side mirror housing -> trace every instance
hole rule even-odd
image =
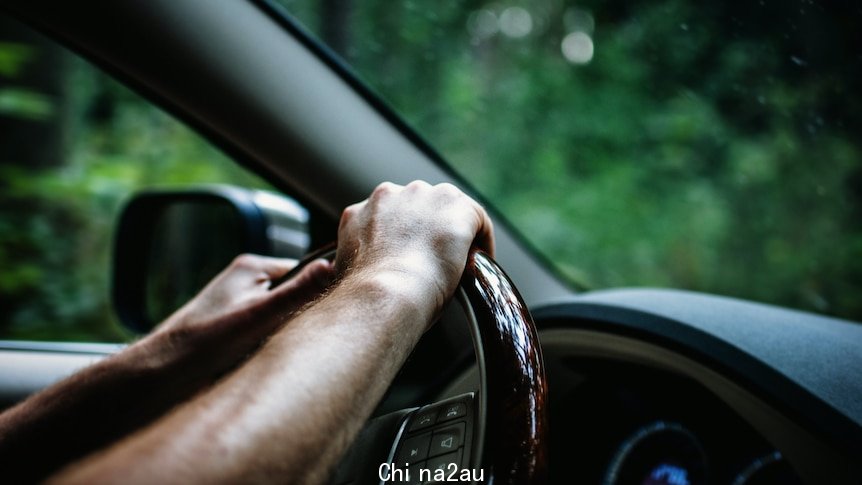
[[[115,240],[112,291],[113,306],[122,324],[137,332],[147,332],[192,297],[239,254],[248,253],[299,259],[307,252],[309,245],[308,212],[292,199],[270,192],[227,186],[206,186],[187,190],[142,192],[132,198],[121,213]]]

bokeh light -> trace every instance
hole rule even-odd
[[[497,16],[493,11],[485,9],[481,9],[470,14],[467,21],[467,29],[473,43],[479,43],[495,35],[498,31],[498,21]]]
[[[523,8],[519,7],[509,7],[502,12],[499,19],[499,27],[501,32],[505,35],[512,38],[521,38],[529,35],[533,27],[533,23],[532,18],[529,12]]]
[[[561,50],[564,57],[571,63],[580,65],[589,63],[592,59],[594,54],[594,46],[592,38],[584,32],[571,32],[564,38],[561,44]]]

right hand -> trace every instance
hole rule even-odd
[[[366,200],[348,207],[343,212],[338,234],[338,245],[335,267],[336,272],[346,277],[353,273],[391,276],[401,291],[413,292],[410,296],[429,303],[433,313],[437,313],[454,292],[464,270],[469,249],[473,243],[493,256],[494,248],[493,226],[489,216],[480,205],[451,184],[430,185],[421,181],[415,181],[405,186],[385,182],[379,185]]]

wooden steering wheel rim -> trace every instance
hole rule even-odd
[[[545,482],[547,477],[547,383],[537,330],[525,303],[510,279],[493,259],[481,250],[474,248],[469,252],[466,266],[456,296],[464,308],[469,323],[480,374],[480,387],[476,428],[478,432],[474,449],[473,465],[483,467],[486,484],[538,485]],[[337,245],[332,242],[309,254],[290,272],[272,283],[273,287],[290,278],[309,262],[319,258],[333,255]]]
[[[499,266],[482,250],[472,249],[459,285],[466,295],[468,306],[464,311],[473,313],[474,327],[471,331],[479,367],[481,387],[479,397],[480,413],[484,412],[484,435],[479,438],[485,443],[481,453],[481,465],[485,471],[486,483],[503,484],[543,484],[547,477],[547,383],[537,331],[526,305],[512,282]]]

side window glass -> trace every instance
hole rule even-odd
[[[239,167],[192,131],[68,51],[11,18],[0,16],[0,339],[117,342],[131,337],[117,322],[109,301],[110,269],[114,225],[125,198],[143,188],[214,183],[228,183],[253,188],[267,188],[266,183]]]

